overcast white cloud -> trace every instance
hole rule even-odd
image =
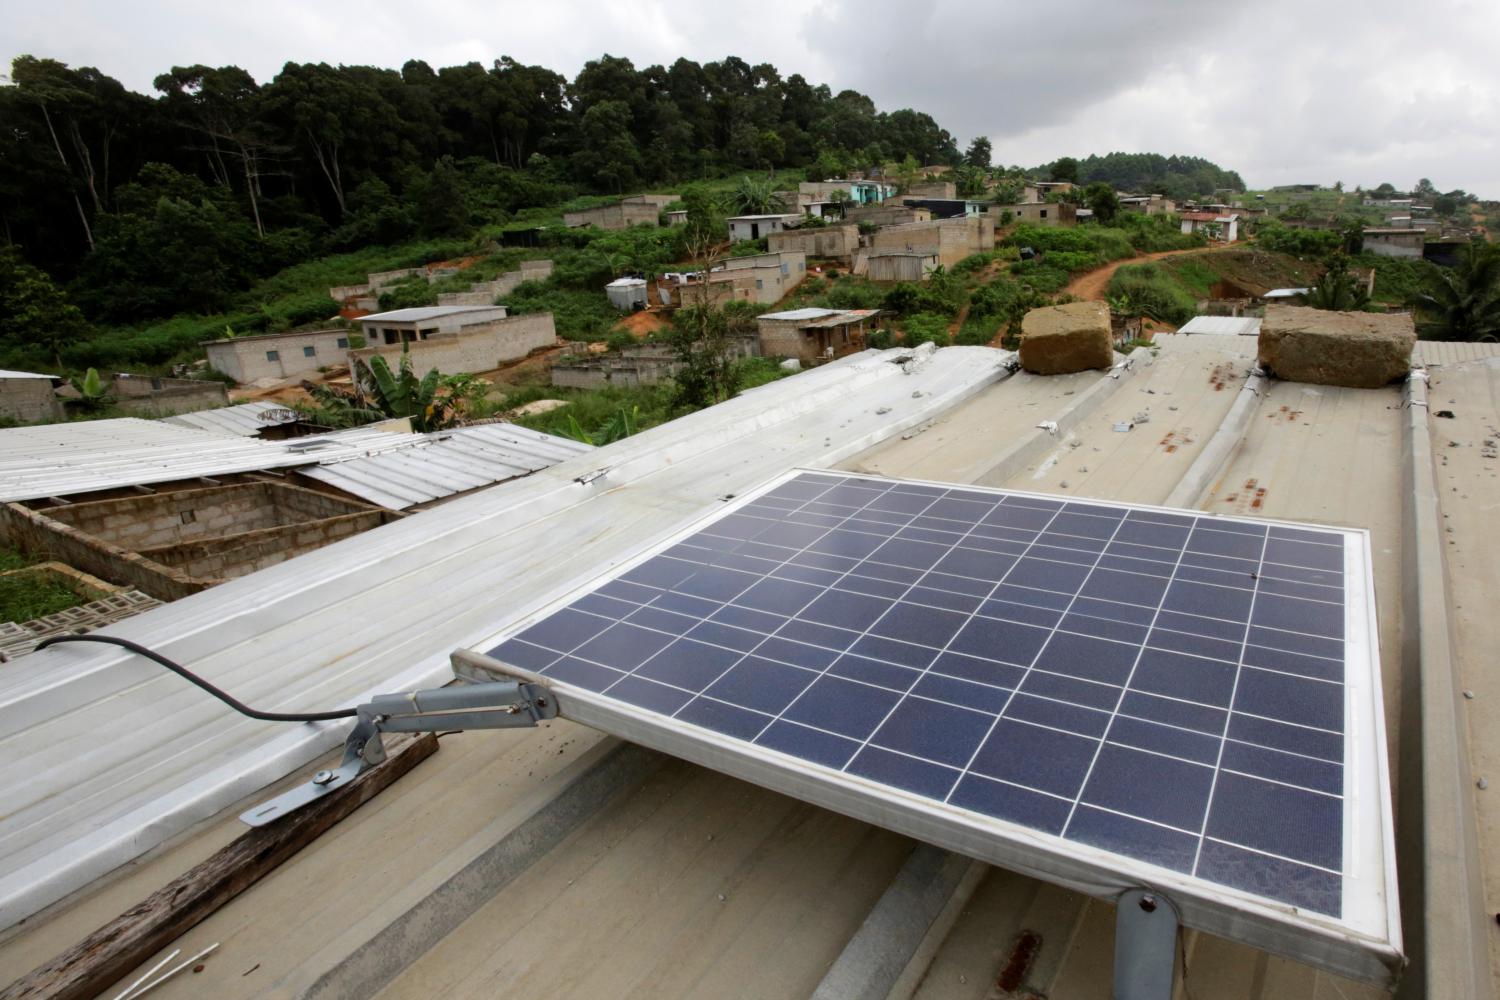
[[[238,64],[265,81],[290,59],[397,66],[414,57],[438,66],[507,55],[573,76],[585,61],[607,51],[646,65],[685,56],[702,62],[733,54],[823,83],[867,92],[883,110],[910,106],[930,113],[961,140],[989,134],[999,161],[1025,164],[1112,150],[1194,154],[1239,171],[1252,186],[1297,182],[1409,185],[1426,175],[1438,185],[1500,198],[1500,61],[1493,56],[1500,33],[1500,3],[1490,0],[1433,0],[1419,8],[1387,0],[1335,4],[1324,0],[1135,0],[1058,0],[1042,5],[1004,0],[759,0],[755,4],[637,2],[430,0],[413,3],[262,0],[253,4],[61,0],[8,11],[0,58],[28,53],[96,67],[147,93],[155,74],[184,63]]]

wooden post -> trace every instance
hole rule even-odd
[[[0,991],[0,1000],[88,1000],[144,964],[151,956],[207,918],[436,751],[439,743],[435,734],[387,738],[388,760],[359,774],[349,784],[268,825],[246,833],[61,954]]]

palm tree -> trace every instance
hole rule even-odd
[[[1305,305],[1318,309],[1340,311],[1362,311],[1369,304],[1369,292],[1358,284],[1348,270],[1347,261],[1341,254],[1337,254],[1317,282],[1303,297]]]
[[[1425,339],[1471,341],[1500,339],[1500,245],[1476,242],[1465,246],[1457,267],[1432,269],[1424,280],[1422,291],[1415,296],[1412,303],[1419,318],[1419,331]]]
[[[770,181],[749,176],[742,176],[731,196],[731,201],[738,212],[746,215],[783,213],[786,208],[781,198],[773,191]]]

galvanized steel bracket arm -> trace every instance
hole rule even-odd
[[[1166,896],[1150,890],[1136,888],[1125,891],[1117,899],[1113,1000],[1171,1000],[1175,975],[1179,920],[1176,908]]]
[[[241,813],[241,820],[251,826],[263,826],[346,785],[366,768],[383,762],[387,756],[381,739],[382,733],[409,733],[531,727],[558,714],[556,701],[545,687],[529,682],[503,681],[447,687],[379,696],[357,707],[357,722],[346,739],[344,755],[338,769],[318,771],[310,781]]]

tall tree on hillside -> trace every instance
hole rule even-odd
[[[991,168],[993,152],[991,140],[985,136],[978,136],[972,140],[964,156],[965,163],[970,166],[982,170],[987,170]]]
[[[233,65],[216,69],[201,65],[177,67],[155,79],[153,86],[164,95],[164,106],[186,127],[201,134],[206,140],[205,158],[217,182],[231,189],[231,174],[242,176],[257,234],[263,238],[265,231],[259,208],[262,161],[270,152],[272,144],[266,127],[261,120],[260,89],[250,74]]]
[[[1090,209],[1098,222],[1105,224],[1113,222],[1120,208],[1119,199],[1113,187],[1108,183],[1097,181],[1087,185],[1083,192],[1083,201]]]
[[[639,149],[630,131],[630,108],[624,101],[607,100],[593,104],[584,114],[579,127],[578,150],[573,154],[571,162],[574,175],[612,193],[620,193],[638,181],[641,165]]]
[[[1050,166],[1049,176],[1051,181],[1064,181],[1074,183],[1079,183],[1079,164],[1075,158],[1065,156],[1057,159]]]
[[[1413,303],[1417,313],[1419,331],[1424,337],[1441,340],[1471,341],[1500,339],[1500,244],[1473,242],[1464,247],[1458,267],[1434,269],[1428,273],[1420,293],[1415,296]]]
[[[452,156],[443,156],[436,162],[423,187],[420,200],[419,225],[424,236],[453,236],[462,234],[468,229],[470,221],[460,176]]]
[[[64,346],[89,334],[92,330],[80,310],[70,302],[45,273],[25,262],[15,247],[0,247],[0,343],[11,349],[35,348],[56,366],[61,366],[61,352]]]

